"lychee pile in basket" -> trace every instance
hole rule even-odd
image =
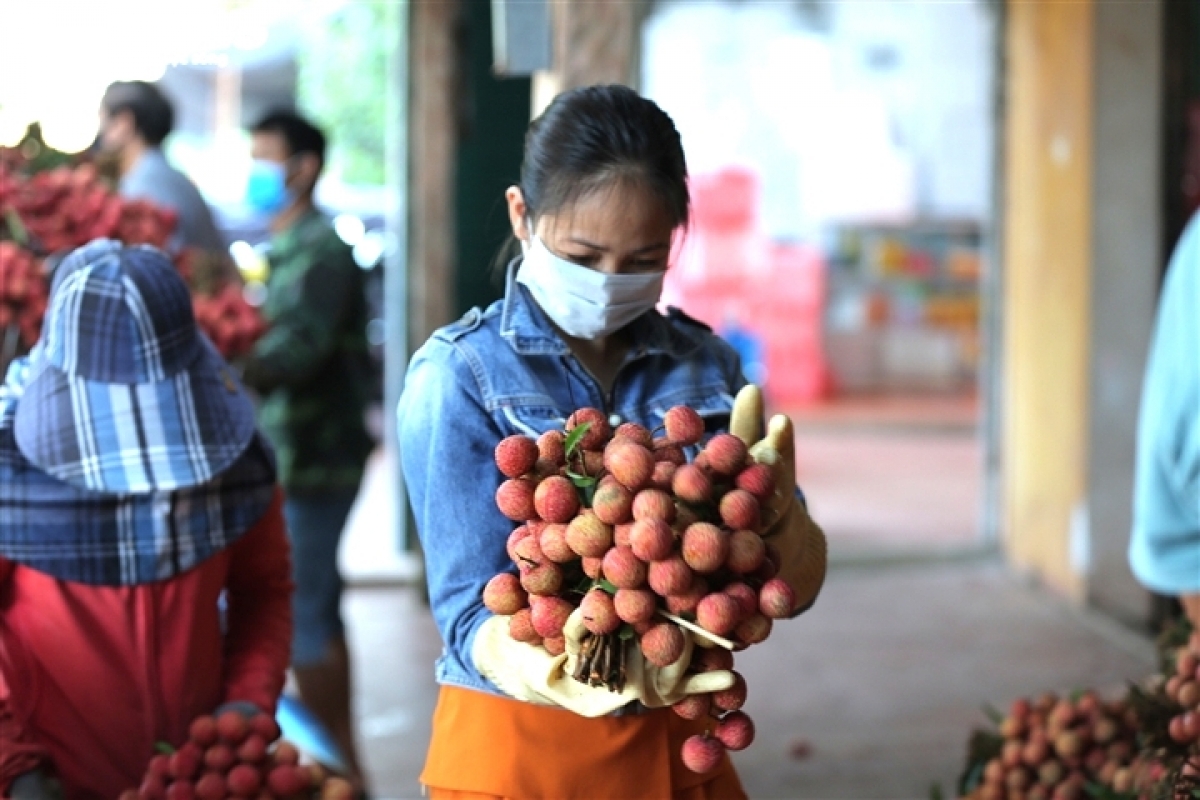
[[[248,718],[236,710],[226,710],[216,717],[204,715],[191,722],[188,741],[177,748],[160,746],[161,752],[151,759],[140,787],[125,791],[118,800],[225,800],[229,798],[276,798],[293,800],[351,800],[355,795],[352,785],[344,779],[331,775],[319,764],[300,764],[300,754],[291,743],[279,740],[280,730],[275,720],[264,712]]]
[[[573,677],[582,682],[619,691],[624,685],[627,648],[638,647],[648,663],[661,667],[677,662],[685,650],[684,627],[716,646],[695,648],[690,668],[697,671],[733,668],[732,650],[761,642],[769,636],[774,620],[791,616],[796,598],[789,585],[775,577],[779,555],[763,537],[765,504],[778,491],[770,468],[754,461],[742,439],[728,433],[706,437],[703,419],[689,406],[668,409],[660,432],[627,421],[613,430],[603,412],[590,408],[577,409],[566,421],[565,430],[549,430],[536,439],[518,434],[503,439],[495,449],[495,463],[506,478],[496,491],[496,506],[517,525],[506,545],[516,570],[496,575],[485,587],[483,601],[493,613],[510,616],[511,637],[557,654],[564,651],[563,625],[578,606],[590,635],[583,641]],[[683,762],[701,774],[718,766],[726,749],[742,750],[754,740],[754,724],[741,708],[746,698],[746,682],[737,673],[734,687],[721,692],[689,696],[673,707],[685,719],[710,719],[709,730],[683,743]],[[686,452],[698,453],[689,464]]]

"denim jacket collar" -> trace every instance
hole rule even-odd
[[[553,326],[547,316],[532,298],[527,289],[515,280],[521,259],[520,255],[509,262],[506,274],[506,286],[501,315],[500,334],[520,354],[570,355],[570,348]],[[628,357],[633,358],[655,354],[663,354],[677,358],[682,358],[697,349],[701,343],[699,337],[690,337],[681,332],[656,310],[652,310],[630,323],[633,345]]]

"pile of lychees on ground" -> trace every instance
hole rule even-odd
[[[1066,698],[1048,692],[1035,700],[1020,698],[1013,702],[1007,715],[995,715],[998,722],[996,731],[976,731],[970,741],[967,767],[960,781],[959,796],[971,800],[1082,800],[1089,797],[1104,800],[1195,800],[1200,797],[1200,632],[1191,632],[1185,624],[1165,634],[1159,652],[1165,668],[1141,685],[1131,685],[1123,698],[1106,703],[1091,689]]]
[[[123,792],[119,800],[225,800],[229,798],[243,798],[303,800],[350,800],[355,796],[352,784],[331,774],[318,764],[301,764],[299,751],[290,742],[279,740],[280,730],[274,718],[264,712],[247,718],[238,710],[226,710],[216,717],[205,715],[193,721],[189,730],[189,740],[177,748],[162,746],[163,751],[151,759],[140,787]]]
[[[777,577],[778,555],[763,537],[763,506],[777,491],[770,468],[755,462],[741,438],[721,432],[706,439],[703,419],[690,407],[676,406],[666,412],[661,436],[631,421],[612,428],[603,412],[590,408],[577,409],[566,421],[565,430],[550,430],[536,439],[518,434],[503,439],[495,449],[495,462],[506,478],[496,492],[497,507],[517,525],[506,546],[517,571],[497,574],[485,587],[483,601],[493,613],[510,616],[511,637],[557,655],[564,651],[563,625],[578,606],[589,634],[582,643],[573,677],[583,683],[622,690],[628,648],[637,646],[648,663],[662,668],[678,661],[685,651],[684,626],[713,646],[695,647],[690,670],[733,669],[732,650],[761,642],[770,634],[773,620],[790,616],[795,602],[794,591]],[[711,729],[684,742],[682,758],[689,769],[702,773],[717,767],[726,749],[741,750],[754,739],[754,724],[742,710],[748,687],[737,673],[734,687],[724,691],[687,697],[672,708],[686,719],[711,718]],[[703,446],[689,464],[685,449]]]

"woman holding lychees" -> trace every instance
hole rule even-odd
[[[506,191],[509,216],[523,255],[509,264],[504,298],[436,332],[412,359],[398,413],[402,465],[425,554],[431,606],[446,646],[437,666],[440,695],[422,781],[434,798],[733,798],[746,796],[724,750],[746,746],[754,726],[739,709],[747,693],[728,649],[763,641],[774,620],[794,616],[812,604],[825,576],[825,541],[794,488],[791,422],[779,415],[761,438],[761,395],[743,379],[736,353],[706,327],[676,311],[656,312],[674,237],[689,221],[686,167],[678,132],[662,109],[624,86],[575,89],[558,97],[528,131],[520,184]]]

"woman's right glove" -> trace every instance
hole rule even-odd
[[[732,672],[723,670],[692,674],[687,673],[694,645],[691,634],[685,630],[685,648],[681,658],[667,667],[656,667],[646,662],[638,647],[627,648],[625,686],[619,693],[602,686],[590,686],[572,677],[582,644],[588,633],[580,610],[576,609],[569,617],[564,627],[565,651],[556,657],[542,647],[514,640],[509,633],[509,616],[494,616],[486,620],[477,632],[472,652],[473,661],[480,673],[506,694],[516,699],[537,704],[562,707],[584,717],[600,717],[611,713],[636,700],[651,708],[671,705],[690,694],[721,691],[732,686],[735,680]]]
[[[760,436],[764,411],[760,387],[750,384],[741,389],[735,399],[731,415],[730,432],[742,439],[749,447],[750,455],[754,460],[771,468],[775,486],[774,494],[763,506],[764,539],[776,547],[780,555],[779,577],[792,588],[796,596],[795,614],[801,613],[813,604],[824,582],[827,563],[827,548],[825,536],[820,528],[810,517],[805,506],[796,496],[795,457],[795,442],[792,422],[786,415],[777,414],[770,420],[765,435]]]

